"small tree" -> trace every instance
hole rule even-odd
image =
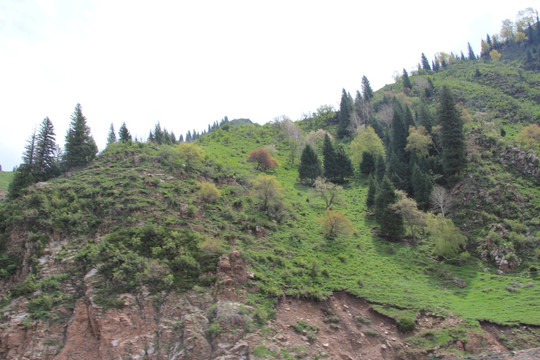
[[[375,160],[380,156],[385,156],[385,150],[383,142],[372,127],[369,126],[359,131],[357,136],[355,137],[351,143],[351,147],[352,161],[357,165],[361,164],[363,160],[363,156],[364,152],[370,153]]]
[[[107,138],[107,143],[106,145],[108,146],[113,143],[116,142],[117,139],[116,134],[114,128],[114,126],[111,122],[109,132]]]
[[[38,181],[45,181],[59,174],[59,168],[57,160],[57,146],[55,140],[55,136],[53,124],[47,116],[43,121],[36,139],[37,140],[35,152],[35,164],[34,168],[35,174],[35,179]]]
[[[200,201],[204,203],[215,203],[221,196],[221,194],[219,190],[213,183],[204,181],[199,183],[199,193],[198,193]]]
[[[416,235],[415,230],[420,227],[424,226],[426,222],[426,214],[417,208],[417,204],[415,200],[407,197],[406,193],[400,190],[396,191],[396,193],[398,198],[397,202],[391,205],[391,209],[395,211],[402,216],[403,220],[409,227],[413,241],[416,241]]]
[[[323,157],[324,177],[332,182],[336,178],[337,170],[336,157],[336,153],[333,146],[328,134],[325,135],[323,146]]]
[[[319,158],[309,143],[305,147],[302,153],[300,161],[299,170],[299,177],[301,181],[311,185],[316,179],[322,175],[322,170]]]
[[[336,238],[341,235],[348,236],[352,234],[354,230],[354,227],[351,221],[342,213],[338,211],[334,211],[327,209],[324,216],[318,219],[322,226],[322,231],[324,235],[327,240],[332,240]]]
[[[343,202],[342,192],[343,188],[330,182],[325,181],[321,176],[315,180],[314,185],[312,192],[322,199],[325,203],[326,209],[328,209],[334,204],[339,204]]]
[[[119,130],[119,138],[121,142],[130,142],[132,141],[132,137],[127,127],[125,122],[124,121]]]
[[[516,138],[522,144],[525,149],[534,151],[535,150],[540,150],[540,126],[537,124],[532,124],[527,126],[520,131]]]
[[[444,220],[445,214],[451,208],[452,204],[452,197],[444,187],[436,185],[432,190],[429,198],[432,209],[433,210],[441,213]]]
[[[275,176],[269,175],[265,175],[261,174],[254,180],[252,189],[254,197],[260,200],[259,206],[260,210],[268,212],[272,208],[278,208],[282,206],[283,198],[283,188],[279,184]]]
[[[278,166],[277,160],[273,158],[270,154],[268,150],[261,148],[259,148],[254,150],[248,155],[247,160],[249,162],[253,162],[257,163],[256,170],[261,170],[266,171],[264,170],[272,169]]]
[[[404,91],[407,91],[411,89],[412,87],[412,85],[410,79],[406,70],[404,69],[403,68],[403,73],[402,77],[403,83],[403,87]]]
[[[377,183],[373,175],[370,175],[368,181],[368,190],[366,200],[366,205],[368,209],[372,209],[375,203],[375,198],[377,190]]]
[[[430,240],[434,246],[433,252],[436,256],[448,259],[454,258],[458,255],[460,247],[466,245],[466,237],[458,230],[450,219],[443,218],[441,214],[437,215],[430,214],[427,219],[426,231]]]
[[[344,148],[341,145],[337,147],[336,156],[336,172],[334,182],[340,183],[344,183],[348,179],[354,175],[354,171],[352,163],[350,159],[346,153]]]
[[[396,211],[392,209],[391,205],[397,201],[397,197],[394,186],[387,176],[385,176],[378,188],[375,200],[375,217],[378,224],[380,225],[381,235],[393,241],[397,241],[403,233],[403,220],[400,214],[396,213]]]
[[[174,151],[177,156],[181,166],[184,166],[188,171],[192,170],[203,161],[204,157],[204,153],[202,149],[198,146],[194,144],[190,143],[179,143],[174,147]]]
[[[407,144],[405,148],[406,151],[413,152],[420,158],[426,158],[429,154],[429,148],[432,142],[431,138],[427,132],[426,128],[424,126],[420,126],[417,128],[413,126],[409,126],[409,134],[407,138]]]

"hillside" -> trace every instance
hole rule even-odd
[[[245,120],[223,125],[189,144],[159,145],[155,143],[119,142],[110,145],[90,165],[29,187],[18,199],[0,202],[0,292],[3,317],[0,332],[0,357],[48,359],[96,358],[205,359],[399,358],[404,359],[451,358],[540,347],[539,259],[540,205],[538,147],[524,145],[520,133],[529,125],[540,123],[540,73],[526,62],[526,50],[539,52],[532,44],[530,48],[499,48],[503,55],[501,62],[486,59],[454,61],[440,71],[422,70],[410,75],[411,87],[404,87],[405,78],[376,92],[371,100],[358,104],[359,129],[374,126],[389,152],[394,137],[392,107],[410,109],[415,127],[432,119],[434,128],[443,87],[450,88],[465,124],[466,174],[450,187],[439,173],[435,148],[425,162],[436,183],[448,187],[454,204],[447,213],[467,240],[453,257],[439,256],[427,230],[418,231],[417,238],[408,230],[395,242],[384,238],[374,210],[366,205],[370,181],[355,162],[355,174],[342,183],[341,199],[329,207],[310,185],[299,181],[300,141],[312,143],[318,156],[324,157],[324,135],[327,130],[347,155],[352,155],[354,136],[339,138],[340,113],[324,109],[297,123],[283,120],[261,126]],[[352,232],[330,236],[324,231],[329,208],[346,216],[353,226]],[[253,149],[266,149],[279,165],[265,168],[249,160]]]

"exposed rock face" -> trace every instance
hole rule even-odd
[[[500,162],[509,166],[521,173],[525,175],[531,176],[540,181],[540,162],[538,157],[534,153],[530,153],[516,147],[509,147],[500,151]]]
[[[150,294],[144,290],[136,295],[128,294],[120,295],[124,303],[122,308],[104,309],[94,303],[95,285],[100,281],[95,268],[84,277],[84,296],[77,300],[72,312],[67,311],[63,319],[44,321],[31,320],[26,308],[28,301],[22,297],[11,304],[3,314],[5,327],[0,330],[0,359],[160,359],[249,359],[249,346],[243,339],[252,322],[251,316],[253,309],[229,298],[236,293],[233,288],[241,292],[239,286],[248,280],[247,270],[239,252],[234,252],[222,257],[218,270],[219,288],[212,294],[209,290],[191,291],[181,294]],[[241,300],[239,295],[235,295],[236,300]]]

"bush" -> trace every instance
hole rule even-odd
[[[397,323],[397,327],[399,331],[403,333],[410,332],[414,331],[416,329],[416,325],[414,320],[409,318],[403,317],[398,319]]]
[[[219,190],[213,183],[209,182],[200,182],[199,185],[199,198],[201,202],[206,203],[214,203],[221,197],[221,193]]]

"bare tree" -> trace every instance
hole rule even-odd
[[[433,211],[441,213],[444,219],[447,212],[451,209],[452,205],[452,197],[444,187],[436,185],[433,189],[430,195],[430,203]]]

